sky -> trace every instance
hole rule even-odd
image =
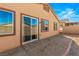
[[[65,19],[69,19],[70,22],[79,22],[79,3],[49,3],[50,6],[55,14],[58,18],[60,20]]]
[[[0,11],[0,25],[5,24],[11,24],[12,22],[12,13],[2,11],[1,9]]]

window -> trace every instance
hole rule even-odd
[[[44,32],[48,31],[48,20],[42,19],[42,23],[41,27],[43,28],[41,28],[42,32]]]
[[[58,26],[56,22],[54,22],[54,31],[56,31]]]
[[[1,35],[14,34],[14,12],[13,11],[9,11],[4,9],[0,9],[0,35]]]
[[[47,4],[43,4],[43,9],[47,12],[49,12],[49,6]]]

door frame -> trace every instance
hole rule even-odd
[[[29,15],[22,13],[21,12],[20,18],[21,16],[20,23],[20,44],[21,46],[28,43],[38,40],[39,40],[39,19],[40,18]],[[23,25],[22,27],[23,21],[22,22],[23,15],[26,16],[28,16],[32,18],[36,18],[37,20],[37,29],[38,27],[37,32],[38,32],[37,35],[38,36],[37,39],[25,42],[24,44],[23,40],[23,36],[22,38],[23,33],[22,35],[23,30],[22,32],[23,28],[22,30]]]

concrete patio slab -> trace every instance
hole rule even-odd
[[[18,47],[9,51],[1,53],[0,54],[0,55],[5,56],[63,56],[66,52],[68,48],[69,44],[71,41],[71,39],[66,37],[63,36],[65,35],[55,35],[57,36],[53,36],[45,39],[35,41],[27,44],[23,45],[23,47]]]
[[[79,46],[75,44],[77,43],[74,42],[74,40],[69,51],[67,55],[68,56],[79,56]]]
[[[79,35],[67,35],[73,38],[73,43],[72,41],[71,47],[67,55],[68,56],[79,56]]]

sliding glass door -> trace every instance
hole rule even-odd
[[[28,42],[33,41],[38,39],[38,19],[33,17],[27,16],[23,16],[22,19],[23,23],[22,21],[22,32],[23,42]]]

